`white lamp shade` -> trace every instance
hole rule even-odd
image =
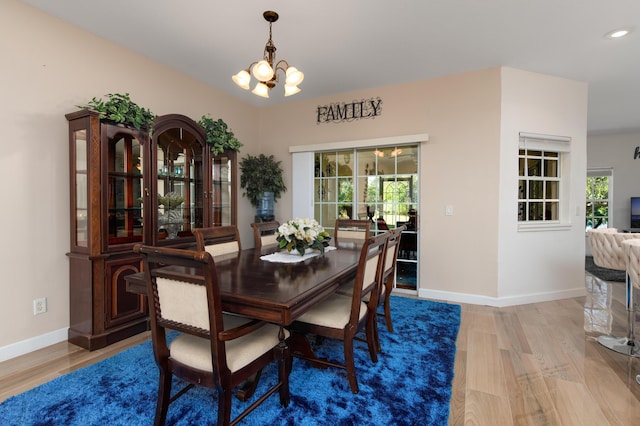
[[[258,96],[265,98],[269,98],[269,90],[266,84],[262,83],[263,82],[258,82],[252,92],[253,93]]]
[[[274,75],[274,70],[266,60],[261,60],[252,68],[252,72],[256,79],[260,81],[267,81],[272,79]]]
[[[243,70],[236,74],[237,75],[232,76],[233,81],[240,87],[246,90],[250,88],[249,84],[251,78],[249,73],[247,70]]]
[[[303,80],[304,78],[304,74],[294,67],[288,67],[286,71],[286,83],[287,85],[296,86],[300,84]]]
[[[285,84],[285,97],[288,96],[294,95],[300,92],[301,90],[297,87],[298,86]]]

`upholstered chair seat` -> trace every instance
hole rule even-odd
[[[340,329],[344,328],[349,322],[351,315],[352,297],[340,294],[334,294],[327,299],[299,317],[297,320],[303,322],[325,327]],[[358,320],[362,320],[367,314],[368,310],[366,303],[361,302]]]
[[[278,335],[279,327],[271,324],[267,324],[254,332],[231,341],[226,344],[226,356],[227,366],[232,373],[237,371],[249,364],[279,343]],[[180,363],[199,370],[213,372],[210,340],[187,334],[181,334],[173,340],[170,346],[170,352],[173,359]],[[230,330],[250,322],[250,320],[245,318],[231,315],[224,315],[225,330]],[[289,332],[285,329],[285,338],[289,338]]]

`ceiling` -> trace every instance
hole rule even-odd
[[[588,132],[593,133],[640,129],[640,0],[425,0],[325,0],[321,1],[271,0],[216,1],[210,0],[121,0],[99,1],[75,0],[23,0],[24,2],[151,59],[180,71],[258,107],[369,88],[385,86],[493,67],[504,66],[587,82],[589,86]],[[281,18],[273,24],[273,41],[277,49],[277,60],[283,59],[306,74],[299,94],[284,98],[282,82],[271,90],[269,99],[260,98],[234,85],[230,77],[261,57],[268,38],[268,24],[261,14],[266,10],[275,10]],[[634,29],[630,35],[621,39],[607,39],[604,34],[619,28]]]

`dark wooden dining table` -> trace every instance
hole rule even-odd
[[[224,311],[287,326],[311,307],[335,292],[338,287],[355,276],[360,253],[360,249],[357,244],[341,244],[338,248],[297,263],[281,263],[262,260],[261,256],[274,252],[275,248],[262,250],[252,249],[244,249],[237,254],[216,257],[215,261],[222,304]],[[147,295],[147,289],[143,272],[126,276],[126,289],[130,292]],[[184,268],[172,267],[174,273],[194,274]]]

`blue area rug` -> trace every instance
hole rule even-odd
[[[460,306],[396,296],[392,296],[391,305],[395,331],[391,334],[379,320],[382,352],[376,365],[371,362],[365,343],[356,342],[356,364],[360,393],[355,395],[351,393],[345,371],[333,368],[324,370],[312,368],[304,360],[294,359],[290,380],[291,402],[288,408],[281,407],[277,393],[242,421],[245,425],[447,425],[455,354],[455,343],[460,323]],[[151,342],[146,342],[106,360],[63,376],[24,393],[10,398],[0,404],[0,425],[83,425],[153,425],[157,389],[158,371],[153,359]],[[166,425],[195,425],[214,424],[216,420],[216,392],[196,387],[170,406]],[[328,339],[314,348],[319,355],[342,361],[343,353],[341,343]],[[264,370],[257,393],[261,392],[277,378],[277,370],[274,366]],[[234,398],[232,419],[247,405]],[[174,383],[174,389],[179,389],[183,383]]]

